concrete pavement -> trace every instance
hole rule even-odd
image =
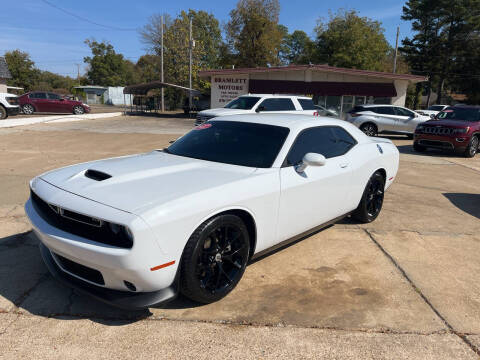
[[[0,130],[0,184],[3,190],[0,194],[0,359],[29,358],[161,358],[213,358],[456,359],[475,359],[480,347],[480,288],[478,284],[480,239],[480,158],[462,159],[439,153],[414,154],[410,149],[411,142],[402,138],[394,139],[402,153],[399,175],[386,196],[382,214],[375,222],[363,226],[347,220],[249,265],[242,281],[228,297],[214,304],[200,306],[182,298],[162,307],[139,312],[125,312],[84,297],[54,281],[47,273],[38,253],[37,244],[23,213],[22,205],[28,195],[28,180],[43,171],[77,162],[146,151],[165,146],[193,125],[192,119],[120,118],[55,124],[42,124],[21,128]]]

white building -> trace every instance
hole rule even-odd
[[[291,94],[312,96],[315,103],[336,111],[340,113],[345,113],[357,105],[369,103],[390,104],[404,106],[406,98],[408,84],[421,82],[428,80],[423,76],[418,76],[407,74],[398,74],[333,67],[326,65],[290,65],[290,66],[255,68],[220,69],[200,71],[199,76],[211,81],[211,108],[222,107],[234,98],[247,93]]]

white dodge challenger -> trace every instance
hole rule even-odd
[[[390,140],[368,137],[347,121],[299,115],[261,115],[252,114],[216,118],[195,128],[165,149],[142,154],[79,164],[48,172],[33,179],[30,184],[32,194],[24,207],[40,243],[42,257],[53,276],[73,287],[110,304],[125,308],[144,308],[170,300],[180,292],[197,302],[211,303],[227,295],[239,282],[250,260],[349,215],[361,222],[372,222],[381,210],[385,191],[392,183],[398,170],[399,158],[398,150]]]

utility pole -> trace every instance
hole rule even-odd
[[[397,62],[398,48],[399,31],[399,27],[397,27],[396,42],[394,57],[393,72],[394,73],[396,73]]]
[[[164,32],[164,17],[162,14],[161,19],[161,81],[163,84],[164,80],[164,46],[163,42]],[[161,91],[161,111],[163,112],[165,111],[164,100],[164,88],[162,84]]]
[[[77,81],[80,86],[80,64],[74,64],[77,65]]]
[[[189,110],[193,109],[192,108],[192,58],[192,54],[193,48],[195,45],[194,41],[192,37],[192,20],[190,17],[189,30]]]

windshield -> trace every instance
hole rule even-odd
[[[426,110],[439,111],[440,111],[445,107],[441,105],[433,105],[431,106]]]
[[[260,99],[259,97],[243,96],[232,101],[226,105],[225,104],[225,108],[235,109],[248,110],[252,109],[252,108]]]
[[[260,124],[229,121],[210,121],[206,123],[198,126],[188,133],[176,141],[163,151],[176,155],[222,163],[259,168],[267,168],[271,167],[279,152],[289,132],[288,128],[277,126]]]
[[[476,108],[447,108],[447,109],[439,113],[437,116],[438,119],[444,119],[462,121],[471,121],[473,122],[480,121],[480,109]]]

